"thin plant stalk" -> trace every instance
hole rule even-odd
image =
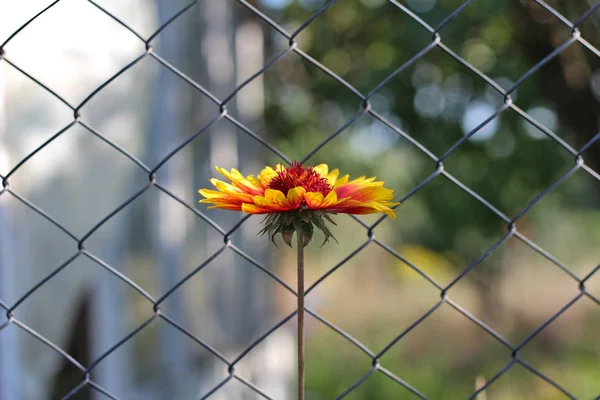
[[[303,235],[298,232],[297,235],[297,304],[298,326],[298,333],[297,337],[298,345],[298,400],[304,400],[305,382],[305,368],[304,363],[305,359],[304,342],[304,271],[304,244]]]

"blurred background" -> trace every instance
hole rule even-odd
[[[0,43],[4,43],[0,59],[0,175],[8,189],[0,193],[0,307],[13,312],[15,321],[0,311],[0,400],[61,399],[83,381],[81,369],[47,344],[58,346],[90,371],[91,380],[121,399],[190,399],[205,396],[228,376],[227,364],[206,347],[234,362],[236,374],[274,399],[292,398],[295,390],[295,318],[289,319],[263,340],[258,339],[295,310],[295,296],[265,271],[295,288],[295,252],[256,236],[262,218],[254,216],[240,225],[242,214],[211,210],[197,204],[199,188],[208,186],[216,165],[254,175],[264,166],[305,157],[331,135],[346,126],[307,161],[312,164],[326,163],[352,176],[377,176],[404,201],[394,221],[385,218],[373,231],[378,242],[370,241],[367,228],[348,215],[337,215],[333,232],[340,244],[310,245],[307,256],[307,287],[339,265],[307,295],[307,307],[378,354],[441,300],[441,288],[451,284],[469,265],[477,265],[447,290],[449,299],[516,346],[580,294],[580,283],[600,262],[600,140],[594,141],[600,130],[600,7],[593,9],[578,27],[584,40],[568,44],[573,30],[543,6],[547,5],[573,23],[594,6],[594,1],[473,0],[439,29],[442,46],[431,46],[432,34],[419,21],[435,27],[465,2],[458,0],[338,0],[295,36],[298,51],[289,50],[289,40],[266,22],[266,17],[292,34],[327,3],[321,0],[198,1],[134,0],[0,2]],[[380,356],[381,365],[430,399],[465,399],[511,361],[511,351],[452,305],[445,302]],[[580,400],[600,396],[600,271],[586,280],[584,294],[518,351],[521,359]],[[373,368],[371,357],[310,314],[307,321],[307,399],[335,399]],[[562,399],[568,397],[536,374],[517,363],[486,389],[477,399]],[[379,371],[346,396],[350,399],[406,399],[418,397]],[[210,397],[216,399],[263,398],[240,380],[231,379]],[[507,222],[455,182],[460,182],[511,219],[544,193],[515,223],[519,235],[507,236]],[[435,159],[496,112],[497,116],[444,158],[444,168],[456,181],[439,173]],[[362,100],[314,60],[370,98],[372,113],[363,113]],[[469,65],[507,91],[519,109],[504,107],[504,97]],[[71,399],[105,399],[105,395],[85,385]],[[588,143],[581,154],[587,168],[577,168],[552,191],[543,192],[576,166],[576,154]],[[50,4],[48,9],[13,38],[15,31]],[[165,319],[153,313],[153,301],[159,300]],[[367,227],[378,221],[378,215],[359,218]],[[227,115],[220,114],[218,103],[226,99]],[[518,80],[536,65],[543,65],[523,81]],[[538,64],[559,47],[560,51],[546,63]]]

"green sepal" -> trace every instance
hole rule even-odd
[[[316,227],[322,231],[325,237],[324,241],[321,245],[321,247],[328,242],[330,237],[334,239],[337,243],[337,239],[333,235],[326,225],[324,218],[336,225],[334,221],[324,212],[316,211],[313,215],[311,221]]]
[[[302,242],[302,247],[305,248],[312,239],[314,232],[314,225],[310,222],[304,222],[304,218],[302,217],[294,222],[294,227],[297,235],[301,236]]]
[[[292,243],[293,235],[295,231],[294,225],[292,224],[288,224],[290,225],[285,225],[281,228],[281,232],[282,238],[287,245],[291,248],[292,247]]]
[[[281,234],[283,241],[292,248],[293,237],[294,233],[300,236],[302,240],[302,247],[307,246],[313,238],[315,227],[323,232],[325,239],[321,247],[332,238],[337,242],[337,240],[333,235],[326,225],[326,221],[331,223],[337,225],[327,212],[317,210],[303,209],[289,212],[268,214],[263,221],[264,226],[259,232],[260,235],[268,234],[271,241],[277,246],[275,240],[276,234]]]
[[[323,217],[328,221],[334,225],[337,226],[337,224],[329,215],[329,213],[323,213]],[[337,213],[331,213],[335,215]]]
[[[313,211],[309,209],[304,209],[299,212],[300,217],[305,223],[309,223],[311,219]]]

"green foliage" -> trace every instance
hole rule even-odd
[[[436,162],[379,120],[361,111],[362,100],[336,80],[296,54],[289,54],[265,75],[267,91],[266,131],[281,150],[299,160],[355,116],[359,118],[317,152],[309,162],[324,162],[355,175],[376,174],[392,184],[398,196],[403,196],[437,169]],[[484,80],[441,48],[435,47],[399,72],[369,98],[372,109],[440,157],[476,126],[497,111],[504,109],[502,96]],[[366,95],[418,53],[431,43],[432,34],[397,7],[387,1],[338,1],[315,20],[298,35],[297,40],[301,49]],[[443,161],[446,170],[509,217],[515,215],[573,165],[573,156],[511,109],[506,109],[495,119],[445,157]],[[534,64],[528,57],[516,30],[518,14],[529,12],[529,8],[500,1],[484,2],[475,1],[443,27],[440,32],[444,45],[507,89]],[[498,216],[489,214],[483,205],[476,206],[465,199],[468,195],[457,190],[450,196],[435,190],[427,190],[417,194],[415,200],[425,204],[442,235],[424,238],[428,247],[440,250],[452,247],[455,237],[463,227],[475,227],[480,235],[491,239],[498,238],[498,227],[504,223]],[[519,108],[526,111],[539,106],[555,114],[555,100],[544,96],[537,74],[533,74],[511,94]],[[295,29],[315,12],[299,2],[279,11],[265,9],[277,22]],[[439,1],[431,10],[418,15],[435,27],[463,1]],[[572,145],[575,140],[570,130],[559,121],[550,128]],[[279,52],[279,38],[270,45],[272,54]],[[427,229],[427,220],[412,230]],[[281,161],[272,157],[272,163]]]
[[[266,130],[270,141],[292,158],[301,159],[351,120],[355,120],[315,153],[309,162],[315,164],[323,162],[352,176],[376,175],[401,198],[434,173],[435,178],[398,208],[397,220],[384,240],[393,247],[412,242],[439,253],[450,252],[457,255],[459,271],[479,257],[507,232],[507,222],[441,173],[437,161],[410,142],[412,138],[438,157],[443,157],[443,170],[509,217],[514,218],[532,201],[576,164],[573,155],[520,115],[518,109],[527,112],[572,148],[579,148],[597,129],[585,133],[563,109],[572,101],[584,108],[582,89],[568,83],[564,61],[557,57],[519,84],[510,96],[518,110],[507,108],[504,97],[477,73],[483,73],[506,91],[571,33],[538,5],[521,1],[474,1],[440,29],[441,42],[449,51],[435,45],[414,62],[406,63],[432,43],[432,33],[393,4],[382,0],[344,0],[336,2],[295,37],[299,48],[369,98],[369,106],[376,116],[364,112],[363,100],[344,85],[297,54],[291,52],[266,73]],[[599,182],[579,170],[517,220],[516,227],[549,250],[561,252],[562,259],[581,260],[594,251],[582,238],[599,237],[597,221]],[[475,377],[482,372],[488,379],[504,365],[494,364],[496,369],[481,371],[500,351],[476,353],[457,367],[444,352],[421,353],[417,359],[408,359],[400,348],[400,356],[386,359],[384,366],[434,399],[463,399],[475,390]],[[361,353],[343,354],[331,348],[333,339],[316,343],[309,354],[308,383],[313,399],[333,399],[368,371],[371,361]],[[488,399],[562,398],[560,392],[544,390],[545,383],[519,365],[488,392]],[[564,385],[579,389],[580,396],[598,395],[597,373],[584,354],[590,340],[570,342],[570,351],[576,351],[568,366],[579,375],[569,374]],[[409,392],[378,371],[362,384],[349,399],[388,399],[411,398]],[[483,304],[502,304],[501,299],[486,289],[497,284],[507,266],[503,262],[510,249],[502,245],[484,269],[479,268],[476,281]],[[321,3],[304,1],[280,10],[263,10],[292,32],[312,16]],[[438,0],[431,9],[414,12],[435,29],[463,0]],[[586,10],[587,2],[548,2],[574,21]],[[537,367],[557,368],[551,343],[533,358]],[[500,115],[448,154],[448,150],[495,112]],[[278,37],[267,46],[272,57],[287,47],[287,42]],[[592,41],[597,33],[597,25],[587,21],[581,32]],[[595,67],[587,56],[576,56],[592,72]],[[598,321],[586,326],[586,332],[597,332]],[[387,321],[380,321],[374,329],[387,329]],[[404,5],[413,6],[419,1],[400,1]],[[549,90],[549,81],[562,89]],[[598,112],[585,117],[598,121]],[[549,49],[540,57],[534,50]],[[381,120],[388,121],[398,129],[392,129]],[[281,161],[275,157],[268,160],[273,164]],[[302,4],[318,4],[310,9]],[[466,62],[458,61],[449,50]]]

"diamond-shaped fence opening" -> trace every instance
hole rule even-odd
[[[213,165],[258,171],[263,161],[339,164],[355,175],[369,171],[388,181],[402,204],[396,221],[374,216],[340,219],[340,247],[312,250],[307,265],[307,388],[313,398],[535,398],[600,398],[598,367],[600,312],[598,233],[600,57],[597,38],[600,2],[505,1],[285,0],[243,0],[174,2],[59,0],[0,6],[0,279],[0,399],[291,398],[294,367],[294,277],[292,252],[282,249],[271,256],[264,241],[256,239],[257,219],[195,206],[194,189],[204,185]]]

